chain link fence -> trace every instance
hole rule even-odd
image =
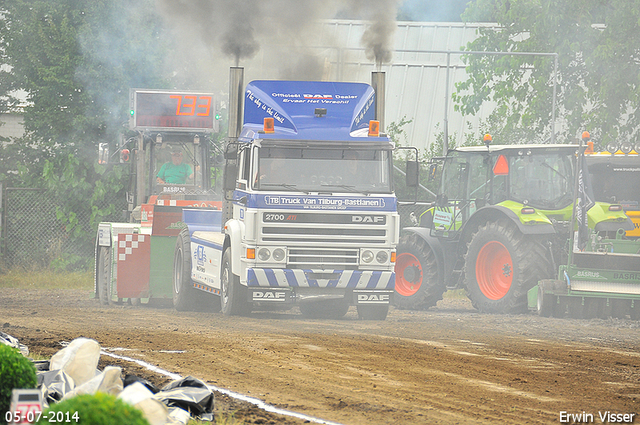
[[[53,261],[68,262],[89,265],[93,259],[97,223],[91,223],[91,212],[89,208],[76,212],[78,224],[74,229],[68,229],[67,224],[57,218],[57,209],[62,206],[63,199],[57,199],[45,190],[24,188],[6,188],[2,191],[0,186],[2,197],[2,238],[0,242],[0,253],[5,267],[50,267]],[[122,196],[113,196],[113,199],[104,199],[102,208],[112,204],[116,205],[115,211],[126,210],[126,203]],[[123,221],[121,213],[115,213],[108,217],[104,217],[101,221]]]
[[[97,223],[92,224],[89,209],[77,212],[78,228],[71,231],[67,229],[66,224],[57,218],[56,211],[62,204],[44,189],[4,188],[0,184],[0,192],[2,196],[2,237],[0,241],[1,262],[7,267],[50,267],[53,261],[64,259],[74,259],[78,262],[89,264],[93,260]],[[418,204],[410,204],[399,203],[398,208],[401,229],[414,226],[410,216],[412,212],[417,219],[429,206]],[[127,208],[125,198],[116,194],[110,199],[105,199],[103,207],[113,204],[116,206],[115,211],[121,211]],[[116,212],[110,216],[105,217],[100,221],[123,222],[122,213]]]
[[[411,217],[411,213],[413,213],[416,219],[419,220],[421,215],[430,208],[430,205],[426,205],[423,203],[398,203],[398,213],[400,217],[400,228],[401,230],[407,227],[416,227],[417,225],[412,221]]]

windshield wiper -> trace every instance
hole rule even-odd
[[[322,187],[336,187],[348,190],[350,192],[357,192],[354,185],[333,184],[321,184]]]
[[[544,161],[540,164],[548,168],[553,171],[557,174],[561,176],[565,181],[568,181],[567,177],[557,170],[555,169]]]
[[[297,190],[304,192],[308,194],[309,192],[304,190],[298,189],[297,185],[293,184],[281,183],[261,183],[259,188],[270,187],[283,187],[287,189],[293,190]]]

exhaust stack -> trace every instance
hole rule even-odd
[[[242,126],[243,89],[243,85],[244,69],[241,67],[230,67],[229,88],[229,112],[228,133],[228,137],[233,140],[237,139],[240,134]]]
[[[379,130],[382,134],[384,131],[385,99],[385,73],[380,71],[376,72],[372,72],[372,86],[374,90],[376,95],[375,114],[375,118],[380,124]]]

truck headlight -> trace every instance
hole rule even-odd
[[[270,258],[271,254],[270,250],[266,248],[261,248],[258,252],[258,256],[259,260],[264,261],[266,261]]]
[[[386,263],[389,257],[388,258],[388,253],[385,251],[380,251],[376,254],[376,258],[377,262],[382,264]]]
[[[285,259],[285,251],[281,248],[276,248],[273,252],[273,258],[274,260],[279,262]]]
[[[361,260],[365,263],[369,263],[373,260],[374,256],[373,252],[369,250],[364,250],[366,251],[362,251],[361,256]]]

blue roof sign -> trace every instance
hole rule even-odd
[[[368,137],[369,121],[375,119],[375,92],[370,85],[362,83],[287,81],[270,81],[263,80],[251,82],[247,85],[244,102],[244,123],[241,137],[271,139],[304,140],[337,140],[370,139],[381,140]],[[275,129],[274,133],[258,134],[263,130],[264,120],[267,116],[274,119]],[[318,109],[326,109],[326,114],[318,113]]]

